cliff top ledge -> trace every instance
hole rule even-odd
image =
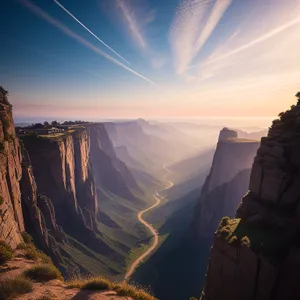
[[[220,132],[219,137],[219,141],[231,138],[233,139],[234,138],[238,138],[238,133],[234,130],[232,130],[226,127],[224,127]]]

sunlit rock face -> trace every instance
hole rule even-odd
[[[248,189],[251,165],[261,142],[245,139],[238,139],[236,131],[224,128],[220,133],[218,142],[210,172],[205,181],[200,199],[197,205],[191,231],[198,237],[211,236],[215,230],[219,221],[222,216],[227,215],[234,216],[237,207],[246,190]]]
[[[20,232],[24,230],[24,222],[22,212],[21,201],[20,182],[22,175],[22,155],[19,141],[15,134],[15,129],[12,116],[12,107],[8,102],[6,94],[0,91],[0,239],[3,239],[14,248],[22,241],[22,238]]]
[[[249,191],[242,199],[241,203],[237,210],[236,219],[223,221],[215,235],[215,240],[211,250],[210,259],[206,277],[206,282],[203,292],[202,299],[214,300],[219,299],[268,299],[272,300],[287,299],[296,299],[300,298],[299,282],[300,278],[300,245],[299,241],[300,231],[300,161],[299,157],[300,149],[300,103],[284,113],[280,114],[280,119],[274,121],[267,137],[262,139],[261,145],[254,160],[250,178]]]

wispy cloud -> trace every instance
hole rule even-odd
[[[131,7],[129,2],[125,0],[117,0],[117,5],[118,7],[121,11],[125,21],[129,29],[131,36],[138,46],[140,48],[145,51],[147,47],[147,43],[145,38],[143,35],[142,31],[142,27],[139,23],[137,19],[136,14],[132,7]],[[148,22],[153,20],[154,17],[152,13],[148,18]]]
[[[231,3],[231,0],[184,0],[177,10],[170,32],[170,42],[173,53],[176,71],[178,74],[182,74],[187,70],[188,66],[200,51],[213,32],[223,15]]]
[[[78,23],[87,31],[93,36],[101,43],[107,48],[111,51],[117,56],[128,64],[130,65],[130,63],[122,56],[118,53],[95,34],[87,27],[80,21],[68,10],[59,2],[56,0],[52,0],[62,9]]]
[[[300,23],[300,17],[298,17],[289,22],[278,27],[254,39],[248,42],[243,45],[232,50],[228,52],[218,56],[212,55],[210,59],[207,60],[206,64],[208,64],[216,62],[223,59],[228,58],[232,56],[259,44],[268,40],[288,29]]]
[[[83,45],[87,48],[91,50],[102,57],[118,66],[123,68],[138,77],[152,84],[154,84],[154,82],[132,69],[122,63],[96,47],[92,44],[71,30],[66,26],[56,19],[52,17],[47,13],[37,6],[33,4],[30,0],[19,0],[19,2],[25,6],[31,11],[41,18],[45,20],[63,32],[63,33],[77,41],[79,43]]]

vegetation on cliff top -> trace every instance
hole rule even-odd
[[[63,278],[60,272],[54,265],[50,264],[42,264],[34,266],[33,267],[23,272],[24,277],[35,281],[41,282],[50,281],[48,280],[58,279],[62,281],[63,281]]]
[[[56,279],[65,282],[60,272],[53,264],[51,259],[42,252],[35,248],[31,236],[27,233],[23,231],[22,235],[24,242],[20,243],[17,248],[17,251],[22,251],[22,255],[27,259],[33,260],[38,263],[34,265],[31,268],[24,270],[21,276],[14,278],[4,278],[0,280],[0,300],[7,300],[32,291],[34,282],[45,282]],[[122,283],[114,283],[103,277],[93,277],[95,278],[81,279],[74,280],[67,283],[67,288],[77,288],[87,290],[102,291],[106,290],[115,291],[120,296],[126,296],[138,300],[156,300],[156,298],[148,293],[144,290],[135,286],[130,285],[124,282]],[[0,241],[0,263],[3,264],[7,262],[13,258],[15,253],[5,242]]]
[[[248,236],[243,231],[239,230],[241,225],[240,223],[241,219],[230,219],[230,218],[226,216],[221,219],[219,226],[217,230],[217,233],[223,235],[229,244],[240,243],[241,246],[245,247],[249,247],[251,246],[251,242]]]
[[[20,295],[23,295],[32,291],[33,287],[33,283],[31,281],[21,277],[17,277],[15,278],[6,278],[0,281],[0,300],[9,300],[14,298]]]
[[[156,300],[156,298],[144,290],[134,286],[130,285],[125,282],[121,283],[114,283],[105,278],[101,277],[93,277],[95,278],[84,279],[80,279],[74,280],[68,283],[68,288],[76,288],[92,290],[112,290],[117,292],[117,295],[131,297],[136,300]]]
[[[0,241],[0,265],[4,264],[5,263],[11,259],[13,258],[14,252],[10,246],[6,243],[4,241]]]

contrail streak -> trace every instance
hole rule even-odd
[[[269,32],[251,41],[246,44],[239,47],[230,51],[230,52],[224,54],[208,60],[202,65],[208,65],[212,63],[214,63],[225,58],[227,58],[234,55],[239,53],[249,48],[265,41],[288,29],[289,28],[300,23],[300,17],[297,18],[281,26],[276,28]],[[189,69],[199,66],[199,64],[195,64],[197,65],[190,66]]]
[[[129,61],[128,61],[123,57],[119,54],[102,40],[96,35],[80,21],[68,10],[60,3],[56,0],[52,0],[62,9],[78,23],[93,36],[100,42],[117,56],[130,65]]]
[[[109,61],[123,68],[142,79],[152,84],[156,84],[154,82],[135,71],[117,60],[112,57],[96,47],[92,44],[71,30],[59,21],[51,16],[40,8],[29,1],[31,0],[18,0],[21,4],[25,6],[34,13],[41,18],[47,21],[59,29],[64,33],[75,40],[94,52],[99,55],[103,57]]]

